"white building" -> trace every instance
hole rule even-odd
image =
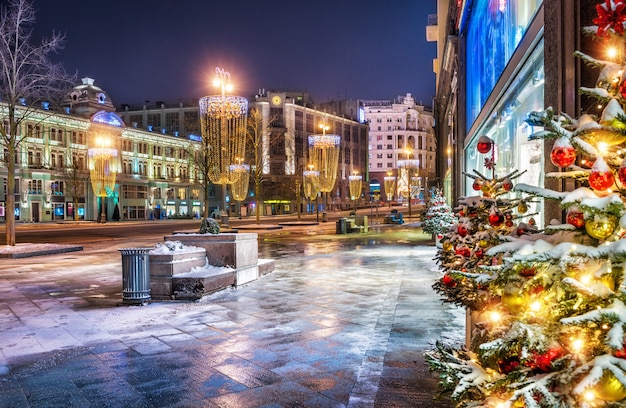
[[[365,100],[361,101],[364,111],[365,120],[369,123],[369,163],[370,185],[371,191],[381,191],[381,199],[385,199],[387,194],[384,190],[383,179],[387,176],[398,176],[400,167],[398,161],[407,160],[415,160],[417,167],[417,176],[420,180],[422,191],[419,198],[424,199],[423,190],[429,183],[434,181],[435,175],[436,145],[433,128],[434,124],[433,113],[421,105],[417,105],[411,95],[399,96],[394,100]],[[397,191],[391,195],[397,200]]]

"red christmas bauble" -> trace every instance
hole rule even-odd
[[[552,371],[552,363],[557,359],[564,355],[563,349],[559,346],[550,347],[545,353],[533,352],[531,358],[527,364],[530,368],[543,372],[548,372]]]
[[[471,254],[469,247],[463,246],[455,249],[455,254],[460,255],[465,257],[469,257]]]
[[[442,278],[442,281],[445,286],[450,287],[455,287],[457,284],[456,280],[453,277],[446,273]]]
[[[478,180],[474,180],[473,184],[472,185],[473,190],[478,191],[480,191],[482,187],[482,182]]]
[[[618,171],[618,178],[622,184],[626,186],[626,160],[625,158],[622,162]]]
[[[524,266],[522,267],[521,267],[519,271],[518,270],[519,275],[526,277],[530,277],[535,275],[536,274],[536,270],[534,267]]]
[[[509,228],[514,226],[514,224],[512,220],[507,220],[506,219],[505,226]]]
[[[589,176],[589,185],[594,189],[599,191],[603,191],[611,187],[614,183],[614,176],[611,170],[605,171],[594,171],[593,169]]]
[[[625,97],[626,99],[626,81],[623,81],[620,87],[620,93],[624,99]]]
[[[568,141],[567,144],[555,144],[551,152],[550,158],[553,164],[558,167],[567,167],[571,165],[575,162],[576,158],[576,153],[575,149]]]
[[[479,137],[477,144],[477,150],[482,154],[488,153],[491,149],[494,141],[487,136],[483,135]]]
[[[506,192],[511,191],[513,187],[513,183],[512,182],[509,178],[505,178],[505,179],[502,183],[502,187]]]
[[[498,365],[499,371],[503,374],[507,374],[511,372],[517,368],[520,364],[520,359],[516,356],[513,356],[502,359],[498,361]]]
[[[467,229],[465,225],[459,225],[457,229],[457,232],[459,236],[464,237],[467,235]]]
[[[581,228],[585,225],[584,214],[584,213],[580,211],[576,208],[570,208],[567,213],[566,218],[566,223],[567,223],[576,227],[577,228]]]
[[[477,256],[475,257],[482,258],[484,255],[484,250],[480,248],[478,249],[473,253]]]
[[[495,211],[491,212],[488,218],[490,225],[491,225],[495,227],[501,226],[504,221],[504,216],[499,212]]]
[[[625,341],[622,348],[618,350],[615,350],[614,355],[614,356],[619,358],[626,359],[626,343]]]

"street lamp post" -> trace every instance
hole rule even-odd
[[[201,125],[201,131],[209,147],[207,160],[208,164],[208,177],[212,183],[224,186],[223,191],[223,200],[224,208],[228,215],[227,198],[228,185],[235,183],[243,173],[240,171],[236,171],[237,167],[231,167],[235,162],[236,158],[245,158],[246,128],[248,101],[244,97],[227,95],[232,89],[230,73],[218,67],[214,84],[219,87],[221,91],[220,95],[212,95],[201,98],[199,102]],[[228,224],[226,215],[226,221],[222,218],[223,223]]]

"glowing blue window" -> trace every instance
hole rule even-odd
[[[493,1],[489,0],[475,0],[469,18],[469,23],[465,25],[466,35],[467,56],[466,65],[466,97],[467,129],[470,129],[502,74],[541,4],[542,0],[529,0],[521,2],[510,0]]]
[[[113,112],[99,111],[92,116],[91,121],[94,122],[122,128],[125,127],[122,119],[118,115]]]

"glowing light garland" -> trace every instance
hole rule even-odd
[[[117,149],[109,148],[88,148],[88,155],[90,162],[90,176],[95,195],[99,197],[107,197],[111,195],[114,189],[117,171],[115,160],[118,155]]]
[[[388,176],[384,177],[384,187],[388,202],[389,201],[393,200],[393,195],[395,190],[396,182],[396,177],[394,176]]]
[[[398,193],[402,195],[402,197],[407,198],[411,196],[412,187],[416,184],[412,183],[418,179],[414,175],[415,171],[419,166],[419,160],[401,160],[397,162],[400,172],[398,182]]]
[[[229,169],[231,173],[236,175],[235,180],[232,184],[232,192],[233,198],[237,201],[243,201],[246,197],[248,192],[249,182],[249,174],[250,166],[246,164],[232,164]]]
[[[309,151],[309,159],[319,171],[320,192],[331,192],[335,184],[337,173],[339,157],[339,147],[341,138],[337,135],[321,135],[312,135],[308,137]]]
[[[303,172],[303,177],[304,181],[303,185],[304,195],[309,199],[315,199],[320,191],[319,178],[320,172],[313,170],[308,170]]]
[[[202,134],[208,147],[208,176],[210,181],[215,184],[230,184],[235,183],[242,172],[231,171],[231,164],[235,163],[237,158],[244,157],[245,151],[248,100],[239,96],[231,96],[225,95],[224,81],[230,81],[230,74],[216,67],[217,74],[221,77],[222,95],[212,95],[201,98],[199,104]]]
[[[352,175],[348,177],[349,181],[349,187],[351,198],[351,200],[355,200],[360,197],[361,193],[362,183],[362,176],[358,175]]]

